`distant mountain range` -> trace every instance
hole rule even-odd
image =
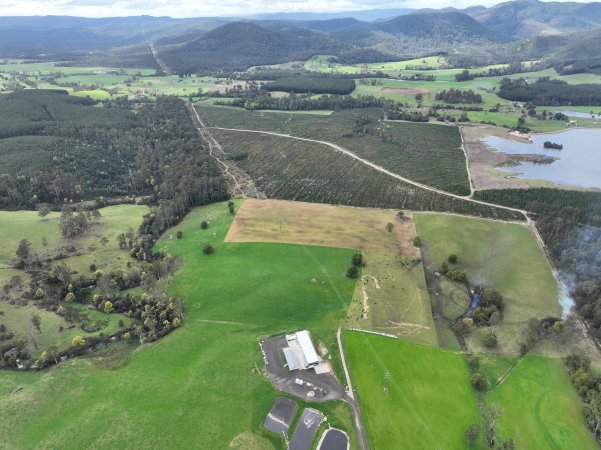
[[[0,17],[0,58],[45,59],[60,59],[92,64],[153,67],[157,65],[150,48],[150,42],[168,65],[179,72],[242,70],[250,66],[273,64],[308,58],[316,54],[334,55],[344,62],[375,62],[443,52],[457,52],[476,55],[504,55],[506,59],[511,57],[510,52],[521,47],[534,56],[535,49],[553,42],[560,43],[542,56],[555,55],[554,63],[559,64],[571,54],[581,54],[579,40],[573,37],[574,32],[585,33],[601,26],[601,3],[543,2],[536,0],[519,0],[499,4],[489,8],[478,6],[465,9],[421,10],[399,9],[359,11],[327,14],[303,13],[275,13],[243,18],[234,17],[178,19],[148,16],[92,19],[63,16],[29,17]],[[587,51],[597,50],[594,39],[587,34],[581,44],[587,43]],[[550,40],[552,36],[562,36],[557,42]],[[569,50],[561,51],[562,46],[570,46]]]

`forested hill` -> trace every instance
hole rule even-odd
[[[191,72],[207,70],[241,70],[252,66],[273,64],[308,58],[316,54],[327,54],[340,56],[346,61],[352,61],[356,54],[362,54],[364,59],[386,60],[401,55],[437,50],[449,50],[454,46],[468,43],[475,44],[500,42],[499,38],[468,15],[457,12],[428,12],[400,16],[390,20],[371,23],[361,22],[351,19],[344,19],[316,22],[298,23],[302,28],[270,22],[266,24],[240,22],[225,25],[182,45],[161,47],[161,55],[168,65],[179,72]]]
[[[450,12],[431,12],[415,13],[397,17],[388,21],[373,23],[372,29],[385,32],[397,36],[403,36],[424,39],[422,38],[445,40],[455,43],[474,42],[478,40],[495,41],[500,41],[499,37],[468,15],[460,12],[452,11]]]
[[[162,57],[168,65],[179,72],[193,72],[201,70],[242,70],[254,65],[267,65],[303,59],[307,59],[316,54],[337,54],[350,49],[348,45],[333,39],[323,34],[306,29],[289,27],[264,27],[253,23],[240,22],[226,25],[203,35],[188,43],[171,49],[164,49],[161,53]]]
[[[360,15],[364,20],[338,14],[317,20],[315,15],[269,15],[260,20],[256,18],[221,18],[217,17],[180,19],[147,16],[92,19],[73,17],[0,17],[0,58],[15,58],[33,60],[57,60],[92,66],[139,67],[157,68],[156,61],[151,53],[149,43],[153,43],[166,63],[178,72],[231,71],[250,67],[306,59],[316,54],[335,55],[344,63],[380,62],[416,57],[431,53],[452,51],[465,47],[459,54],[465,64],[478,57],[478,63],[508,61],[518,54],[525,58],[539,59],[545,57],[546,61],[563,72],[591,70],[600,65],[598,60],[585,61],[597,55],[598,32],[590,31],[601,28],[601,3],[542,2],[535,0],[519,0],[490,7],[473,7],[462,10],[449,8],[442,10],[423,9],[411,12],[399,9],[397,16],[385,17],[381,10],[375,17],[379,20],[367,21],[369,14]],[[538,40],[520,42],[516,41],[534,37]],[[570,36],[569,32],[590,33]]]
[[[568,31],[588,30],[601,26],[601,3],[549,2],[534,0],[519,0],[499,4],[489,8],[480,8],[466,12],[495,33],[515,38],[527,38],[543,34],[550,34]]]

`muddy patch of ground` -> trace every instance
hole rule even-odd
[[[384,87],[380,89],[380,93],[396,94],[413,95],[419,94],[426,95],[431,91],[429,89],[421,88],[400,88]]]
[[[496,168],[516,164],[516,155],[512,155],[505,153],[495,151],[479,140],[483,137],[493,135],[503,137],[509,137],[507,130],[498,127],[490,126],[479,126],[475,127],[463,127],[461,130],[463,137],[465,150],[468,160],[470,171],[475,190],[490,189],[517,188],[524,188],[529,187],[529,181],[513,178],[514,174],[504,174]]]

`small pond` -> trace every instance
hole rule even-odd
[[[601,130],[593,129],[571,129],[564,132],[544,134],[533,134],[531,143],[496,137],[486,137],[481,140],[495,150],[511,154],[528,154],[543,155],[559,159],[547,164],[542,164],[530,162],[521,162],[518,166],[505,167],[500,170],[515,173],[516,178],[545,180],[560,184],[586,187],[601,188]],[[542,146],[546,140],[563,145],[563,150],[546,149]]]

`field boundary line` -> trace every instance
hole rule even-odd
[[[337,336],[338,344],[342,362],[345,375],[348,388],[348,394],[350,398],[354,399],[354,395],[349,371],[348,370],[345,357],[341,339],[341,327],[339,327],[337,331]]]
[[[339,325],[337,332],[337,339],[339,348],[340,356],[344,371],[348,388],[346,392],[346,398],[342,399],[347,402],[351,407],[354,416],[355,426],[358,436],[359,444],[362,450],[368,450],[368,447],[365,429],[362,422],[361,413],[359,403],[354,394],[352,384],[350,373],[348,369],[341,338],[341,328]]]
[[[525,210],[495,204],[452,193],[417,182],[393,172],[383,167],[357,155],[357,154],[345,148],[330,142],[306,138],[280,133],[267,131],[231,128],[212,126],[207,128],[226,131],[261,134],[275,136],[319,144],[327,146],[356,160],[380,172],[411,185],[445,196],[481,205],[519,213],[523,215],[529,224],[530,220]]]
[[[395,339],[399,339],[399,337],[391,334],[362,329],[356,328],[350,328],[349,331],[378,335],[381,336]]]

